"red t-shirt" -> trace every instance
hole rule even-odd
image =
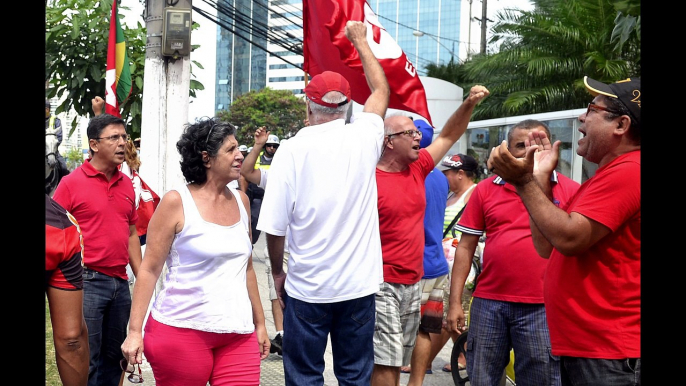
[[[506,183],[498,176],[493,176],[479,182],[474,190],[458,223],[455,228],[465,234],[479,235],[486,234],[486,239],[482,257],[482,271],[479,276],[477,286],[473,296],[486,299],[511,302],[537,304],[543,304],[543,283],[545,270],[548,260],[539,256],[534,247],[532,239],[528,213],[514,186]],[[579,187],[578,183],[559,173],[554,173],[552,183],[553,202],[564,204],[568,202]]]
[[[117,277],[127,280],[126,267],[129,261],[128,249],[130,230],[130,225],[134,225],[138,219],[135,203],[135,196],[131,179],[116,169],[113,176],[109,182],[103,173],[98,171],[86,160],[81,166],[63,178],[55,191],[53,198],[76,218],[80,226],[83,237],[83,260],[86,267],[110,276]]]
[[[598,169],[593,177],[584,182],[566,209],[567,213],[576,212],[609,227],[613,231],[583,253],[576,256],[565,256],[556,250],[552,252],[546,273],[545,288],[545,302],[553,355],[606,359],[641,358],[640,342],[641,278],[641,225],[640,150],[621,155],[608,164]]]
[[[76,220],[63,208],[46,194],[45,211],[45,282],[46,290],[48,286],[64,290],[83,290],[83,280],[81,235]]]
[[[435,166],[432,156],[424,149],[420,149],[418,160],[411,163],[407,169],[401,172],[386,172],[376,168],[376,175],[378,198],[379,226],[383,260],[384,282],[400,284],[414,284],[420,281],[423,274],[423,261],[424,239],[423,221],[426,203],[424,182],[426,177]]]

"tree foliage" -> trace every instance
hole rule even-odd
[[[217,115],[220,119],[230,122],[238,127],[236,136],[239,144],[245,144],[249,147],[253,142],[253,133],[259,127],[264,126],[270,131],[281,139],[292,137],[303,127],[303,121],[306,115],[305,101],[297,97],[290,90],[275,90],[268,87],[258,91],[253,90],[236,98],[229,107],[229,109],[220,111]]]
[[[476,120],[580,108],[588,103],[589,95],[583,84],[584,75],[603,82],[612,82],[632,76],[641,76],[640,25],[640,0],[533,0],[535,8],[530,11],[507,9],[500,11],[492,28],[492,36],[488,44],[498,46],[497,52],[475,55],[456,69],[453,78],[457,81],[441,78],[457,84],[467,93],[473,84],[483,84],[489,88],[492,94],[475,108],[473,116]],[[442,68],[427,69],[428,76],[441,75]]]
[[[107,64],[107,48],[109,35],[112,0],[46,0],[45,81],[49,83],[46,98],[65,98],[55,111],[56,115],[74,109],[79,116],[92,116],[91,101],[95,96],[105,97],[105,76]],[[127,123],[127,133],[140,137],[142,113],[142,100],[146,43],[146,29],[139,21],[136,28],[129,28],[122,22],[122,27],[126,40],[133,86],[131,95],[121,106],[121,116]],[[190,92],[191,97],[195,97],[195,91],[204,89],[203,84],[191,79]],[[75,118],[70,124],[70,136],[76,128],[79,118]],[[126,10],[130,8],[118,4],[119,17],[122,18],[121,10]],[[200,63],[191,62],[202,69]],[[197,24],[193,22],[195,30]]]

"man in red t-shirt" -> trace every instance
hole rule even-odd
[[[640,292],[641,282],[641,187],[641,136],[640,132],[641,106],[640,78],[629,78],[608,85],[585,76],[584,84],[594,98],[584,113],[579,116],[581,137],[578,142],[577,154],[599,166],[594,175],[583,183],[567,205],[557,207],[550,197],[549,177],[558,162],[560,140],[551,145],[548,135],[529,134],[525,159],[514,159],[504,144],[494,149],[489,160],[489,168],[514,185],[530,216],[534,243],[539,255],[549,259],[544,282],[544,296],[553,354],[560,357],[563,384],[594,384],[631,385],[640,384],[641,372]]]
[[[509,361],[511,349],[515,354],[515,380],[523,385],[560,386],[559,362],[550,356],[550,338],[547,326],[543,294],[543,279],[547,261],[539,257],[533,245],[528,215],[514,187],[495,175],[478,183],[455,229],[463,232],[454,259],[451,283],[451,291],[447,324],[454,331],[465,322],[462,298],[465,283],[479,239],[483,234],[487,235],[482,256],[482,268],[471,304],[466,356],[470,385],[477,386],[498,384]],[[548,127],[542,121],[527,119],[516,124],[508,131],[507,144],[514,157],[523,157],[525,153],[525,143],[531,131],[549,132]],[[578,183],[556,172],[549,176],[553,199],[560,204],[566,203],[579,187]]]
[[[83,259],[84,263],[83,284],[83,308],[89,334],[90,359],[88,386],[118,386],[122,373],[120,365],[121,346],[125,339],[130,312],[131,300],[126,267],[128,263],[136,276],[142,260],[140,240],[136,228],[138,217],[132,180],[117,169],[125,160],[125,147],[128,137],[123,119],[107,114],[100,114],[90,120],[87,131],[91,157],[71,173],[63,178],[55,191],[54,199],[75,217],[79,224],[83,235]]]
[[[416,339],[420,318],[421,294],[420,281],[423,275],[424,230],[423,223],[426,204],[424,179],[466,130],[474,107],[490,93],[483,85],[472,86],[469,95],[447,121],[439,135],[428,147],[420,149],[421,133],[408,116],[395,115],[387,117],[384,121],[385,136],[383,153],[377,165],[376,174],[380,234],[382,251],[384,281],[376,295],[376,324],[374,336],[374,369],[372,375],[372,385],[399,384],[400,367],[409,365]]]

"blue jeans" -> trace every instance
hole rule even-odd
[[[636,358],[618,359],[614,360],[570,357],[560,356],[561,364],[561,368],[562,386],[641,386],[641,358]]]
[[[286,386],[315,386],[324,384],[323,372],[325,368],[324,356],[329,333],[331,338],[334,372],[340,386],[368,386],[371,381],[374,358],[373,338],[375,321],[375,293],[360,298],[334,303],[308,303],[287,296],[284,314],[283,359]]]
[[[474,297],[472,301],[467,339],[466,362],[471,386],[489,386],[498,384],[510,359],[510,351],[514,350],[515,359],[514,364],[515,380],[518,385],[542,385],[561,386],[559,357],[553,356],[551,352],[551,346],[544,305],[498,301]]]
[[[83,312],[88,329],[90,356],[88,386],[118,386],[122,370],[119,362],[123,357],[121,347],[126,337],[131,305],[131,298],[128,281],[106,275],[84,267],[83,277],[84,281]]]

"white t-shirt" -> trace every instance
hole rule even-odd
[[[260,171],[260,181],[258,185],[257,186],[265,190],[267,182],[268,178],[268,170],[270,169],[259,169]],[[287,228],[286,237],[284,241],[284,252],[288,253],[289,252],[288,245],[288,240],[289,236],[290,228]],[[264,255],[268,257],[268,253],[264,253],[266,254]],[[267,250],[265,246],[265,251]]]
[[[375,114],[362,112],[353,115],[350,125],[342,119],[303,128],[279,148],[270,167],[269,188],[265,190],[257,229],[273,235],[287,236],[290,254],[285,289],[289,296],[312,303],[326,303],[350,300],[376,293],[383,278],[383,271],[377,205],[376,165],[382,153],[384,128],[382,118]]]

